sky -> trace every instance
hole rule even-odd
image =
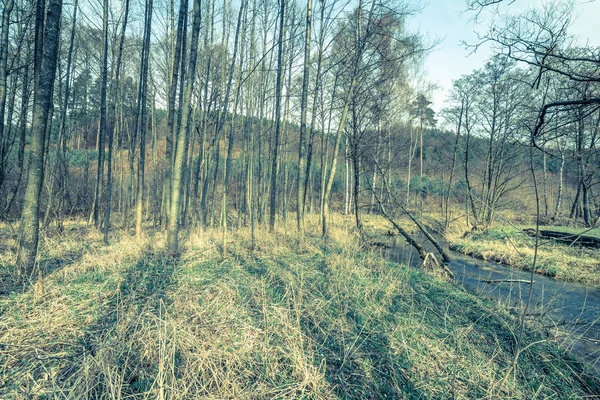
[[[461,41],[474,44],[478,39],[474,31],[485,32],[486,27],[477,24],[472,21],[473,14],[466,11],[466,0],[429,0],[424,5],[422,12],[412,18],[408,23],[411,28],[425,34],[431,39],[438,39],[442,42],[431,52],[423,65],[423,82],[428,81],[439,87],[431,92],[432,107],[436,113],[440,111],[452,85],[452,81],[483,66],[485,62],[492,54],[488,46],[481,48],[475,53],[461,45]],[[571,34],[575,35],[580,43],[588,43],[593,46],[600,46],[600,0],[575,0],[575,11],[576,17],[570,30]],[[541,6],[545,0],[515,0],[509,7],[512,12],[523,11],[529,8]]]

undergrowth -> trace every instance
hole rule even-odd
[[[345,226],[333,225],[330,239],[323,243],[316,230],[309,232],[305,241],[299,242],[292,228],[272,234],[260,231],[255,252],[251,250],[249,233],[246,228],[230,234],[229,257],[221,259],[220,231],[192,232],[181,257],[173,259],[161,254],[165,239],[158,233],[140,242],[123,234],[111,238],[111,246],[102,246],[100,234],[75,223],[66,233],[45,239],[41,265],[46,272],[43,280],[26,289],[6,286],[0,297],[0,398],[49,398],[72,399],[94,398],[181,399],[199,398],[240,399],[305,398],[323,399],[342,398],[370,399],[377,398],[580,398],[600,391],[600,385],[574,357],[533,332],[527,333],[519,365],[503,387],[497,387],[513,356],[517,320],[499,305],[481,300],[437,277],[387,261],[378,254],[362,248]],[[8,274],[15,260],[9,248],[1,257],[2,271]]]

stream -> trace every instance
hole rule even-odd
[[[542,323],[545,330],[559,344],[576,353],[582,359],[593,367],[600,376],[600,288],[572,282],[565,282],[535,273],[531,302],[528,314]],[[485,281],[504,280],[520,280],[531,281],[531,272],[509,267],[505,265],[480,260],[454,251],[446,250],[452,261],[447,267],[454,273],[456,282],[463,285],[469,292],[502,303],[509,308],[514,306],[519,313],[525,306],[529,293],[529,284],[514,282],[486,283]],[[422,265],[418,254],[401,236],[386,237],[386,242],[390,247],[387,251],[387,257],[395,262],[416,266]],[[433,247],[423,236],[412,236],[429,251],[440,257]],[[435,238],[447,250],[447,244],[442,238]]]

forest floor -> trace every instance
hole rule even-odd
[[[230,233],[228,258],[222,259],[220,231],[192,232],[183,242],[183,253],[177,260],[164,255],[165,240],[160,232],[138,241],[125,232],[115,232],[110,245],[103,245],[100,233],[78,221],[67,224],[63,233],[45,231],[40,251],[44,276],[29,287],[16,286],[11,278],[14,261],[15,236],[6,225],[0,228],[0,398],[11,398],[229,398],[234,399],[309,398],[327,399],[338,398],[583,398],[600,392],[600,381],[570,353],[560,349],[539,334],[526,329],[518,365],[501,386],[514,352],[519,319],[497,303],[480,299],[441,278],[388,261],[377,252],[361,247],[346,218],[336,218],[331,225],[331,238],[324,243],[319,237],[315,219],[311,219],[305,241],[299,242],[292,223],[271,235],[261,230],[253,251],[247,228]]]
[[[535,241],[533,237],[526,235],[522,230],[533,226],[508,225],[506,226],[497,226],[481,232],[471,232],[464,236],[457,236],[449,239],[451,249],[481,259],[502,263],[530,271],[533,263]],[[600,251],[596,249],[570,245],[547,239],[540,239],[539,244],[536,272],[561,280],[579,282],[600,287]],[[541,226],[540,230],[551,230],[577,234],[600,237],[600,228],[588,230],[584,228],[573,228],[557,226]]]

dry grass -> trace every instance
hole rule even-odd
[[[191,232],[179,260],[163,256],[164,238],[159,234],[139,242],[125,235],[113,238],[111,246],[103,246],[99,234],[73,222],[64,235],[46,235],[41,266],[47,271],[42,289],[10,290],[0,296],[0,398],[130,398],[167,399],[366,398],[580,397],[600,390],[599,384],[569,354],[544,341],[536,333],[528,333],[527,343],[542,340],[523,354],[520,366],[504,387],[497,387],[512,353],[516,322],[506,310],[478,299],[441,280],[388,261],[357,246],[357,237],[346,230],[348,221],[338,217],[331,223],[331,238],[324,244],[318,237],[314,219],[308,223],[315,228],[303,243],[297,241],[292,224],[274,234],[259,232],[256,251],[250,251],[250,235],[246,228],[229,234],[229,258],[221,259],[220,231]],[[2,254],[3,271],[9,270],[13,259],[9,249]]]

